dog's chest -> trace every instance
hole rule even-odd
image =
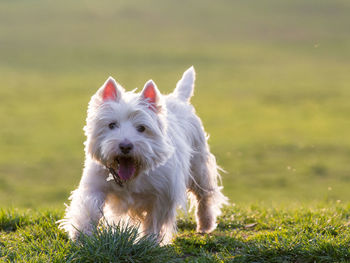
[[[120,187],[120,186],[115,184],[112,188],[113,190],[109,193],[115,198],[111,198],[117,201],[113,203],[119,206],[123,207],[124,213],[130,210],[140,213],[147,211],[153,206],[154,202],[157,198],[157,196],[154,191],[144,191],[147,189],[144,189],[137,191],[134,189],[127,186]]]

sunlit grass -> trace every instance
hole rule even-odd
[[[217,230],[210,234],[199,234],[195,232],[195,223],[192,217],[179,218],[178,225],[179,232],[174,239],[172,244],[160,247],[152,237],[138,238],[137,230],[132,227],[110,226],[101,228],[90,237],[83,235],[77,244],[70,241],[62,231],[57,228],[56,220],[62,217],[62,212],[42,210],[30,211],[21,211],[10,209],[0,212],[0,261],[5,262],[346,262],[350,261],[349,206],[340,202],[326,202],[313,206],[304,207],[296,205],[274,207],[257,205],[248,205],[244,206],[234,205],[224,208],[223,215],[219,218]]]

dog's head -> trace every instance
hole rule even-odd
[[[110,77],[90,100],[86,125],[84,129],[87,137],[86,145],[86,151],[92,158],[108,168],[112,168],[121,180],[127,181],[135,177],[139,174],[147,171],[165,163],[174,150],[167,140],[166,133],[166,106],[163,102],[162,96],[152,80],[148,81],[140,93],[126,92],[114,79]]]

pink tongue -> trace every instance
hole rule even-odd
[[[135,171],[135,168],[134,163],[132,158],[123,158],[119,159],[119,166],[118,175],[121,179],[125,180],[129,180],[131,178]]]

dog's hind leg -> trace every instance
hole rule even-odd
[[[193,193],[196,199],[196,211],[197,231],[203,233],[208,233],[216,228],[216,219],[218,215],[220,215],[222,206],[227,203],[227,198],[222,194],[221,189],[218,185],[218,181],[220,178],[215,158],[206,148],[201,151],[195,152],[191,161],[191,172],[192,176],[189,190]]]

